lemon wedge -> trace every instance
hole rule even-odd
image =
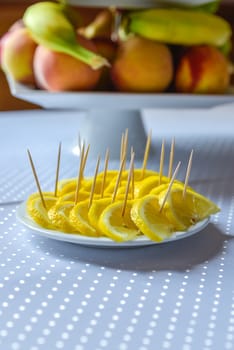
[[[75,191],[77,184],[77,179],[75,178],[66,178],[68,179],[63,179],[59,181],[58,182],[58,195],[60,196],[69,192],[74,191]]]
[[[164,211],[166,215],[169,219],[175,218],[183,224],[187,228],[192,225],[207,218],[211,215],[215,214],[221,210],[217,205],[206,197],[200,194],[194,190],[190,188],[186,190],[185,196],[183,196],[183,187],[178,185],[174,184],[171,189],[170,193],[167,199],[164,207]],[[166,191],[163,191],[158,194],[158,198],[160,205],[163,201],[165,196]]]
[[[92,204],[88,212],[88,218],[91,225],[99,232],[100,232],[100,229],[98,223],[100,217],[102,213],[107,206],[111,204],[111,199],[110,197],[108,198],[104,198],[93,200]]]
[[[151,240],[159,242],[171,236],[175,229],[174,225],[170,222],[163,212],[164,211],[160,212],[160,208],[157,196],[149,194],[139,199],[135,200],[132,206],[131,211],[131,217],[133,221],[140,231]]]
[[[58,202],[63,202],[70,201],[75,202],[76,191],[72,191],[67,193],[66,193],[58,197]],[[85,200],[89,198],[90,194],[88,191],[80,190],[78,196],[79,201],[81,201]]]
[[[74,202],[67,201],[65,202],[58,202],[50,208],[48,212],[48,216],[50,220],[56,229],[57,229],[64,232],[74,232],[74,228],[73,227],[70,223],[69,216],[69,214],[71,210],[74,206]]]
[[[99,219],[98,224],[100,231],[107,236],[113,240],[119,242],[129,241],[135,239],[139,233],[138,229],[132,220],[130,214],[131,209],[132,205],[132,201],[128,201],[126,207],[124,216],[122,216],[123,201],[117,201],[107,206],[103,211]]]
[[[50,220],[48,216],[48,210],[57,202],[57,198],[51,195],[50,196],[45,193],[43,193],[44,203],[45,201],[46,209],[44,206],[41,200],[39,193],[35,193],[31,195],[30,195],[28,199],[26,204],[26,208],[27,212],[34,221],[39,225],[45,228],[53,228],[53,225]]]
[[[90,224],[88,216],[88,210],[89,200],[85,200],[76,204],[71,210],[69,216],[70,223],[76,231],[77,231],[81,234],[86,236],[97,237],[98,233],[94,227]]]

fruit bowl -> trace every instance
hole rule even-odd
[[[202,95],[190,94],[168,93],[129,93],[107,92],[63,92],[53,93],[29,87],[18,83],[8,77],[8,81],[10,89],[12,95],[18,98],[38,105],[46,109],[72,110],[85,111],[86,115],[83,125],[79,127],[83,139],[88,143],[92,140],[92,146],[91,154],[96,158],[97,154],[104,154],[107,146],[109,147],[113,158],[118,160],[121,135],[127,128],[131,131],[129,137],[129,144],[133,146],[137,157],[142,158],[145,146],[146,138],[142,117],[142,111],[149,108],[156,109],[179,109],[210,108],[227,104],[234,103],[234,87],[231,87],[227,94],[219,95]]]

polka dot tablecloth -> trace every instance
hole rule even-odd
[[[177,242],[128,249],[92,248],[45,238],[25,227],[15,219],[18,204],[36,189],[26,155],[26,146],[31,149],[43,189],[52,188],[54,180],[55,158],[58,141],[62,140],[66,147],[69,137],[78,137],[74,127],[63,128],[63,113],[58,117],[57,112],[50,112],[45,119],[43,112],[34,112],[32,117],[26,113],[0,113],[0,281],[0,349],[5,350],[156,350],[234,350],[234,223],[233,219],[234,199],[234,108],[216,112],[220,118],[230,117],[230,124],[225,130],[221,121],[217,129],[203,121],[206,114],[212,122],[212,112],[200,112],[200,121],[189,129],[190,112],[184,113],[186,118],[171,111],[159,118],[152,112],[145,116],[146,129],[152,129],[155,154],[150,158],[149,167],[158,169],[159,151],[162,138],[166,141],[166,156],[168,153],[172,134],[176,139],[175,163],[182,159],[182,168],[179,177],[183,178],[190,150],[194,148],[194,157],[190,183],[196,190],[208,196],[220,206],[221,212],[213,216],[209,225],[200,233]],[[67,148],[63,147],[60,178],[76,175],[78,161]],[[92,173],[95,162],[90,159],[87,165],[87,175]],[[169,123],[174,113],[178,119],[174,126]],[[178,120],[184,126],[177,130]],[[74,115],[69,120],[76,119]]]

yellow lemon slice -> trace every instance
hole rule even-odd
[[[61,202],[72,201],[74,204],[75,200],[76,193],[74,190],[63,195],[58,197],[58,202]],[[81,201],[85,200],[89,198],[90,194],[88,191],[80,190],[78,196],[78,200]]]
[[[142,175],[142,169],[135,169],[134,172],[134,181],[136,184],[136,181],[141,181],[145,178],[149,176],[152,176],[157,174],[155,171],[151,170],[145,169],[144,176],[143,178]],[[118,174],[118,172],[116,172],[116,174],[109,183],[109,184],[106,188],[105,192],[106,194],[113,193],[113,191],[115,187]],[[126,184],[128,177],[129,172],[130,171],[126,170],[122,172],[122,173],[120,181],[120,187],[125,184]]]
[[[93,200],[92,204],[88,212],[88,218],[91,225],[101,234],[98,223],[100,217],[102,213],[107,206],[111,204],[111,199],[110,197],[108,198],[103,198],[95,200]]]
[[[101,232],[113,240],[119,242],[129,241],[135,239],[139,232],[137,228],[131,218],[130,213],[132,205],[132,201],[129,201],[126,206],[125,214],[122,216],[123,201],[118,201],[106,207],[103,211],[99,219],[98,225]]]
[[[70,178],[66,179],[63,179],[58,182],[58,195],[61,196],[72,191],[75,191],[77,184],[77,179],[75,178]]]
[[[71,210],[74,206],[74,202],[71,202],[67,201],[65,202],[58,202],[50,208],[48,212],[48,216],[50,220],[56,229],[57,229],[64,232],[73,232],[74,230],[73,226],[70,224],[69,215],[69,214]]]
[[[157,196],[153,195],[148,195],[144,197],[134,201],[131,211],[131,217],[136,226],[139,228],[142,233],[150,239],[154,241],[160,242],[169,237],[170,237],[175,230],[174,226],[167,218],[162,211],[161,213],[159,212],[160,208]]]
[[[160,181],[160,177],[159,175],[155,175],[153,176],[149,176],[145,178],[141,181],[136,182],[135,187],[135,194],[136,198],[139,198],[144,196],[150,193],[151,190],[157,188],[159,185],[169,183],[170,179],[168,177],[164,176],[161,177],[161,184]]]
[[[169,183],[164,183],[154,188],[150,191],[150,194],[158,195],[160,193],[168,189],[168,187]],[[179,181],[180,180],[175,180],[175,181],[172,186],[172,188],[180,188],[182,191],[184,187],[184,183]],[[191,187],[186,187],[192,191],[196,191]]]
[[[154,176],[159,174],[156,171],[148,169],[145,169],[143,174],[141,167],[140,168],[134,169],[134,179],[137,181],[141,181],[145,178],[149,177],[150,176]],[[122,178],[123,180],[127,180],[129,171],[128,170],[124,170],[122,174]]]
[[[217,205],[206,197],[202,195],[191,189],[187,189],[184,198],[183,195],[183,189],[179,186],[172,186],[170,193],[164,207],[168,217],[170,218],[170,216],[176,217],[187,227],[188,227],[220,211]],[[158,195],[159,203],[162,203],[165,195],[165,190]]]
[[[41,200],[40,195],[35,193],[30,196],[29,197],[26,204],[26,208],[27,212],[32,219],[39,225],[46,228],[53,228],[53,225],[50,220],[48,216],[48,210],[57,202],[57,198],[53,196],[48,196],[44,195],[43,197],[45,202],[46,208],[46,210]]]
[[[85,200],[85,201],[80,202],[74,206],[70,212],[69,219],[70,219],[70,223],[76,231],[78,231],[80,234],[93,237],[97,237],[99,235],[98,234],[95,228],[90,224],[88,216],[88,210],[89,200]]]

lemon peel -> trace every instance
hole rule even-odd
[[[124,216],[122,216],[123,201],[118,201],[113,203],[106,207],[99,218],[98,225],[101,231],[107,236],[113,240],[119,242],[129,241],[135,239],[139,233],[138,229],[132,220],[130,214],[131,209],[132,205],[132,201],[127,202]]]
[[[160,206],[156,195],[147,195],[143,197],[134,201],[131,210],[131,218],[135,224],[145,236],[154,241],[160,242],[167,238],[171,236],[175,230],[174,226],[167,218],[162,211],[160,213]]]
[[[90,224],[88,216],[88,212],[89,200],[85,200],[76,204],[71,210],[69,216],[69,218],[70,222],[74,229],[78,231],[81,235],[84,235],[94,237],[98,237],[98,233],[96,229]]]
[[[70,222],[69,218],[69,214],[71,210],[74,206],[74,202],[69,201],[66,201],[62,202],[56,202],[56,204],[50,208],[48,212],[48,216],[53,226],[60,230],[64,232],[74,232],[74,229]]]
[[[57,202],[57,198],[53,196],[43,196],[46,207],[46,209],[44,206],[42,202],[41,198],[39,194],[35,193],[35,194],[30,195],[26,203],[26,208],[27,212],[32,219],[39,225],[45,228],[53,228],[53,225],[51,221],[48,216],[48,210]]]

